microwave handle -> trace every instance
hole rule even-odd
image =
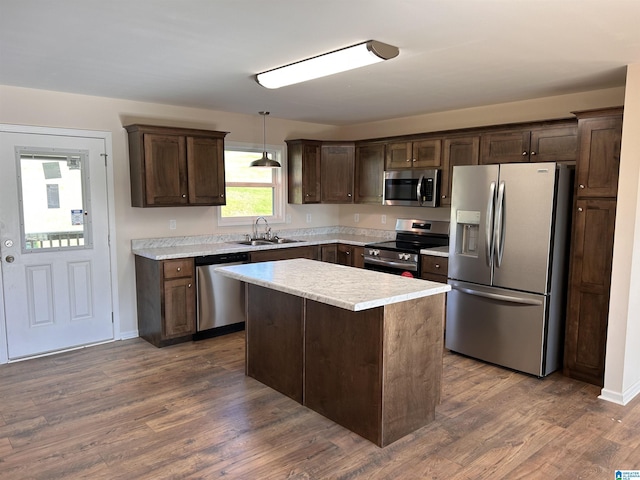
[[[424,175],[420,175],[419,182],[418,180],[417,187],[417,199],[420,206],[424,205],[423,204],[422,197],[422,186],[424,178]]]

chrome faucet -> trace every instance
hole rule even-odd
[[[263,217],[261,216],[256,219],[255,225],[254,223],[253,228],[253,237],[254,239],[263,238],[270,240],[271,236],[271,229],[268,224],[268,221]],[[258,224],[261,219],[263,220],[265,224],[265,228],[264,232],[261,237],[258,237],[258,233],[257,232],[258,228]]]

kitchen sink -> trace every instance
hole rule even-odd
[[[241,241],[233,242],[242,245],[255,246],[272,245],[277,244],[294,243],[301,242],[298,240],[289,239],[283,238],[275,238],[271,240],[261,239]]]
[[[284,238],[276,238],[272,240],[271,239],[271,243],[283,244],[286,243],[297,243],[301,241],[302,240],[296,240]]]

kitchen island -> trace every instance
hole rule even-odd
[[[247,296],[246,349],[246,374],[273,388],[382,447],[433,421],[440,394],[442,360],[445,293],[450,290],[449,285],[304,259],[289,260],[221,267],[216,272],[246,282]]]

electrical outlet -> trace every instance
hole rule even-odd
[[[311,223],[312,219],[312,217],[310,213],[309,213],[307,214],[306,215],[306,223]]]
[[[381,215],[381,222],[382,224],[386,224],[386,215]]]
[[[169,227],[171,230],[175,230],[177,226],[176,221],[176,220],[171,219],[173,220],[169,220]]]
[[[357,213],[355,214],[354,215],[354,222],[357,223],[359,222],[359,214]]]

